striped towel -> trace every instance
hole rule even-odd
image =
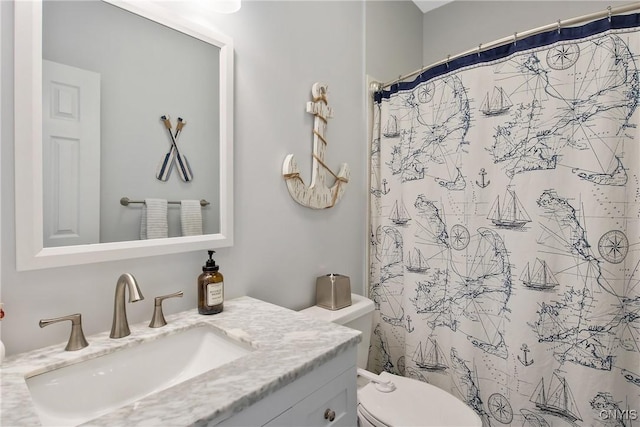
[[[203,235],[202,217],[201,206],[199,200],[181,200],[181,227],[183,236]]]
[[[168,237],[167,201],[164,199],[145,199],[141,215],[141,223],[140,238],[144,240],[145,239],[164,238]]]

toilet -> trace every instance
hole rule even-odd
[[[400,427],[421,426],[482,427],[482,422],[479,416],[468,406],[451,394],[430,384],[413,379],[384,372],[378,375],[366,371],[374,308],[373,301],[352,293],[352,305],[335,311],[316,306],[301,310],[303,314],[358,330],[362,332],[362,339],[357,348],[358,384],[357,405],[358,422],[360,427]]]

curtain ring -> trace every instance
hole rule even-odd
[[[449,64],[450,56],[452,55],[447,55],[446,63],[446,67],[449,68]]]
[[[561,22],[560,18],[557,22],[557,33],[560,34],[561,30]]]
[[[608,15],[608,19],[609,23],[611,23],[612,17],[612,7],[610,6],[607,7]]]
[[[479,58],[480,56],[482,44],[481,42],[478,46],[478,49],[477,54]]]
[[[517,37],[518,33],[516,32],[514,32],[514,39],[513,43],[515,47],[517,44]]]

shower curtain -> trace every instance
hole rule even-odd
[[[639,115],[640,17],[634,14],[607,18],[579,27],[550,31],[480,53],[474,53],[426,71],[412,82],[399,83],[375,95],[373,140],[371,146],[370,297],[376,306],[368,369],[404,375],[436,385],[463,400],[479,414],[485,426],[640,426],[640,152]]]

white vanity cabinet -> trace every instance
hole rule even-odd
[[[293,427],[312,426],[340,426],[351,427],[357,425],[356,408],[357,404],[356,367],[356,346],[352,346],[324,364],[299,378],[276,392],[271,394],[235,415],[221,422],[219,426],[267,426],[272,427],[289,426]]]

